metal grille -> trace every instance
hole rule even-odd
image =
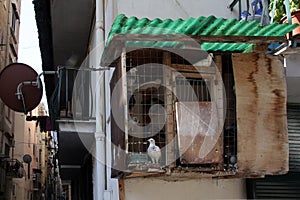
[[[235,93],[234,78],[231,59],[229,56],[224,56],[222,57],[223,61],[223,69],[222,67],[223,73],[223,81],[226,93],[226,115],[224,127],[224,167],[228,170],[235,170],[237,166],[236,167],[237,159],[237,134],[236,111],[236,98]]]
[[[205,80],[200,78],[198,79],[187,78],[181,77],[177,77],[176,80],[176,94],[177,98],[181,101],[211,101],[210,93],[209,89],[211,84],[209,80]]]
[[[294,105],[288,105],[287,110],[288,129],[289,145],[289,170],[295,172],[300,172],[300,105]]]
[[[265,178],[261,179],[248,179],[247,182],[247,188],[248,198],[251,199],[300,199],[300,179],[299,173],[290,173],[286,175],[276,176],[269,176]]]
[[[50,109],[49,112],[53,122],[58,119],[69,118],[83,120],[95,119],[95,92],[93,88],[92,81],[92,73],[90,69],[86,68],[79,69],[70,67],[59,67],[58,83],[51,97],[49,104]]]
[[[149,143],[146,141],[151,138],[155,139],[155,144],[161,148],[165,147],[165,129],[166,115],[164,107],[165,106],[164,97],[165,99],[163,83],[164,79],[163,74],[163,67],[156,63],[160,62],[158,54],[151,54],[136,56],[128,54],[127,59],[127,72],[126,76],[127,80],[128,110],[128,140],[126,145],[128,152],[128,159],[127,161],[129,165],[137,163],[148,163],[148,158],[146,153]],[[163,162],[164,158],[164,154],[163,152],[161,161]]]

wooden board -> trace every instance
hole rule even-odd
[[[166,131],[166,160],[166,165],[170,168],[174,168],[175,166],[176,156],[175,158],[176,153],[175,149],[174,130],[174,123],[173,108],[172,103],[173,105],[173,96],[172,91],[167,88],[172,88],[171,77],[172,77],[172,73],[170,69],[171,63],[171,53],[169,52],[164,52],[163,55],[163,64],[169,67],[164,67],[164,77],[168,77],[164,79],[165,88],[165,100],[164,100],[167,113],[166,126],[165,125]]]
[[[124,129],[125,131],[124,125],[125,127],[124,120],[124,101],[123,94],[121,86],[123,84],[117,84],[121,77],[122,77],[121,68],[122,67],[117,67],[114,72],[112,78],[110,82],[110,86],[111,92],[116,91],[120,98],[112,98],[111,101],[111,107],[115,109],[116,110],[115,112],[120,114],[116,117],[111,111],[111,139],[112,143],[111,147],[112,157],[112,177],[116,177],[120,175],[122,171],[126,169],[126,156],[125,151],[126,147],[125,142],[125,136]],[[121,119],[118,124],[115,118],[117,117],[121,117]]]
[[[235,54],[232,56],[236,93],[236,98],[238,141],[238,173],[250,176],[252,175],[281,174],[288,172],[288,137],[286,111],[286,83],[283,65],[280,61],[278,57],[261,53],[252,53],[250,54]]]
[[[119,179],[118,178],[119,186],[119,200],[125,200],[125,183],[123,178]]]
[[[222,133],[218,132],[218,122],[217,109],[215,103],[211,102],[177,102],[175,106],[176,106],[176,116],[178,139],[178,143],[180,155],[181,155],[180,160],[182,164],[202,164],[221,163],[223,160],[223,144],[221,135]]]

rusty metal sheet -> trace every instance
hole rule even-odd
[[[179,151],[181,156],[180,160],[182,164],[202,164],[221,163],[223,160],[223,156],[222,154],[223,150],[222,133],[218,129],[218,120],[217,113],[216,104],[212,102],[176,102],[176,116],[178,139]]]

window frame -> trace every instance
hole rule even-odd
[[[19,15],[17,9],[17,7],[15,3],[10,4],[12,5],[11,19],[10,24],[11,31],[14,33],[16,33],[16,28],[17,22],[19,19]]]

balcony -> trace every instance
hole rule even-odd
[[[23,178],[25,174],[24,166],[23,165],[19,160],[15,159],[11,159],[7,158],[9,159],[5,159],[6,165],[6,176],[14,178]]]
[[[39,169],[33,169],[33,173],[32,180],[33,181],[32,184],[32,189],[34,190],[38,190],[42,188],[41,175],[42,171]]]
[[[93,72],[88,68],[83,67],[79,68],[69,67],[59,67],[59,74],[55,91],[54,91],[49,104],[50,110],[50,115],[53,121],[57,122],[59,130],[65,132],[93,132],[96,130],[93,129],[95,121],[95,95],[96,93],[94,89],[95,81],[95,77]]]
[[[59,163],[62,173],[60,174],[76,174],[84,161],[84,159],[89,152],[87,151],[87,147],[91,147],[94,141],[95,125],[95,97],[96,91],[94,86],[96,81],[95,74],[90,68],[81,66],[80,68],[70,67],[58,67],[59,74],[56,87],[49,103],[50,116],[56,130],[58,130],[58,150]],[[68,179],[71,177],[61,177],[64,179]]]

